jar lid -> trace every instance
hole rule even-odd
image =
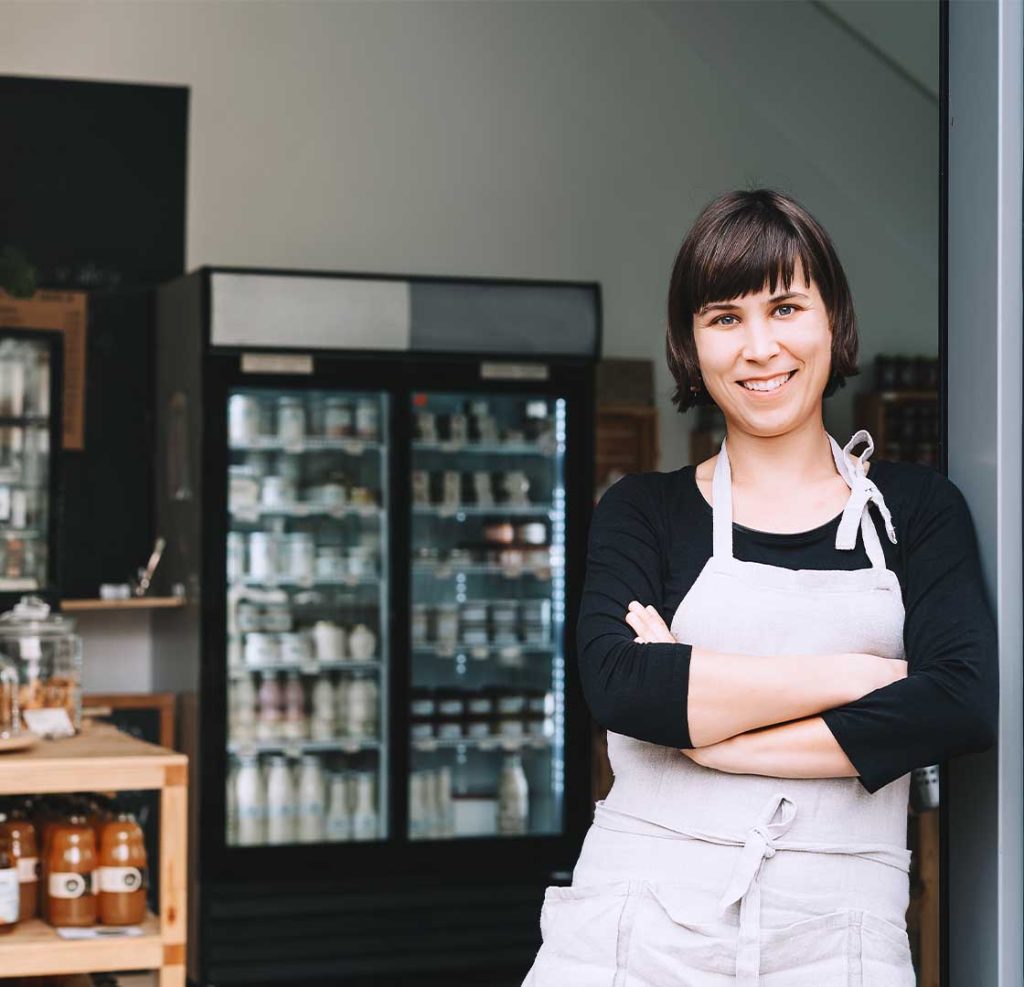
[[[72,635],[74,631],[74,621],[58,613],[52,613],[49,604],[37,596],[25,596],[10,610],[0,615],[0,636],[26,637],[31,636],[62,637]]]

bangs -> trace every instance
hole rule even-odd
[[[707,305],[761,291],[766,286],[774,294],[780,281],[787,293],[791,288],[795,277],[809,277],[817,283],[827,305],[826,291],[815,265],[813,255],[792,228],[770,216],[746,216],[720,237],[706,239],[695,253],[690,271],[691,283],[684,288],[686,311],[698,315]]]

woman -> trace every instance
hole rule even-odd
[[[625,476],[606,492],[595,511],[577,633],[583,690],[595,719],[607,728],[614,785],[596,809],[569,887],[548,887],[541,915],[542,945],[523,987],[911,987],[915,983],[905,922],[909,891],[906,833],[910,771],[994,743],[998,688],[994,621],[984,593],[971,517],[959,489],[930,466],[869,460],[874,441],[863,429],[841,447],[823,427],[822,402],[858,370],[856,322],[846,278],[828,234],[796,201],[774,191],[762,189],[724,194],[705,208],[678,251],[669,289],[667,350],[678,410],[710,400],[725,414],[727,434],[717,455],[693,468]]]

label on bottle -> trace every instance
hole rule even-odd
[[[17,869],[13,867],[11,868],[0,869],[0,924],[8,925],[17,922],[19,914],[19,887]]]
[[[146,886],[146,870],[134,867],[121,867],[105,866],[98,869],[98,883],[100,892],[109,893],[128,893],[138,891]]]
[[[81,874],[72,872],[53,872],[49,875],[48,888],[48,893],[50,897],[62,899],[75,899],[94,893],[94,872]]]
[[[38,881],[39,871],[39,863],[37,857],[21,857],[17,862],[17,867],[18,879],[20,883],[31,883]]]

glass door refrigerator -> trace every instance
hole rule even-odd
[[[192,757],[195,810],[190,976],[200,985],[519,983],[539,944],[538,916],[545,886],[567,882],[590,817],[589,724],[574,663],[575,622],[592,496],[593,370],[599,350],[599,289],[593,284],[330,275],[217,268],[198,271],[158,290],[158,533],[167,539],[162,577],[185,588],[188,606],[155,616],[155,687],[181,692],[183,741]]]
[[[57,332],[0,328],[0,612],[10,609],[23,595],[38,596],[52,606],[56,603],[56,527],[54,515],[58,501],[58,470],[53,466],[61,451],[61,336]]]

